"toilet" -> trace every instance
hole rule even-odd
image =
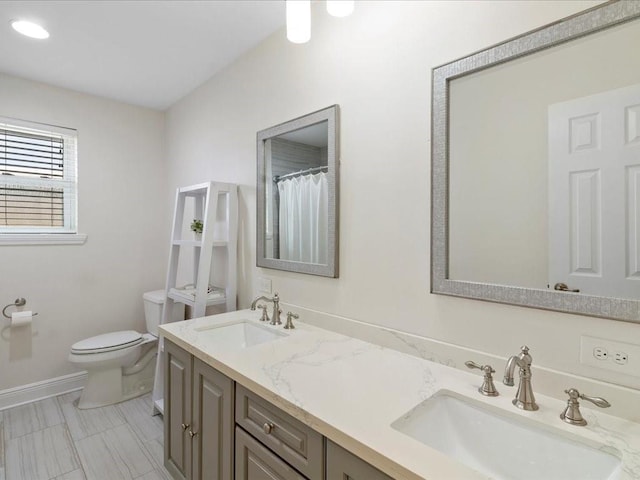
[[[87,338],[72,345],[69,357],[69,361],[89,373],[77,406],[81,409],[94,408],[109,405],[133,398],[149,392],[153,386],[156,362],[158,333],[158,326],[161,320],[165,296],[165,290],[157,290],[143,294],[145,317],[147,332],[142,334],[133,330],[118,331]],[[184,320],[184,304],[174,303],[173,320]]]

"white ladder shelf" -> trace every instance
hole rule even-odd
[[[209,305],[226,305],[226,311],[236,311],[237,277],[237,185],[217,182],[209,182],[177,189],[166,285],[166,295],[162,323],[173,322],[174,303],[182,303],[191,307],[191,318],[203,317]],[[164,379],[163,369],[164,345],[161,341],[158,352],[153,397],[154,406],[153,413],[163,413]],[[177,285],[181,255],[188,248],[193,255],[192,282],[189,286],[182,287]],[[203,220],[203,231],[200,239],[185,238],[185,235],[194,235],[193,232],[186,233],[189,222],[185,223],[185,210],[193,207],[193,218]]]

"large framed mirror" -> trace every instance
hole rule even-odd
[[[605,4],[434,69],[432,101],[432,293],[451,295],[640,323],[640,63],[635,52],[640,42],[640,2],[618,1]]]
[[[261,267],[331,277],[338,277],[338,262],[339,108],[337,104],[329,107],[263,130],[257,133],[257,265]]]

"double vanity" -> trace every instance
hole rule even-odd
[[[640,425],[582,406],[588,426],[569,425],[559,418],[567,408],[566,402],[536,394],[537,411],[524,411],[512,405],[517,388],[498,383],[499,396],[480,395],[483,376],[443,365],[297,321],[294,330],[260,321],[259,312],[246,310],[163,325],[161,329],[165,345],[165,463],[175,478],[262,479],[276,478],[302,480],[445,479],[577,479],[628,480],[640,478]]]

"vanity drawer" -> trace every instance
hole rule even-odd
[[[342,480],[346,479],[353,480],[393,480],[393,478],[388,476],[363,460],[344,449],[331,441],[327,440],[327,480]]]
[[[236,427],[235,480],[306,480],[303,476],[239,427]]]
[[[238,384],[236,390],[236,423],[242,427],[275,453],[311,480],[322,480],[324,476],[324,450],[323,437],[318,433],[273,405]]]

